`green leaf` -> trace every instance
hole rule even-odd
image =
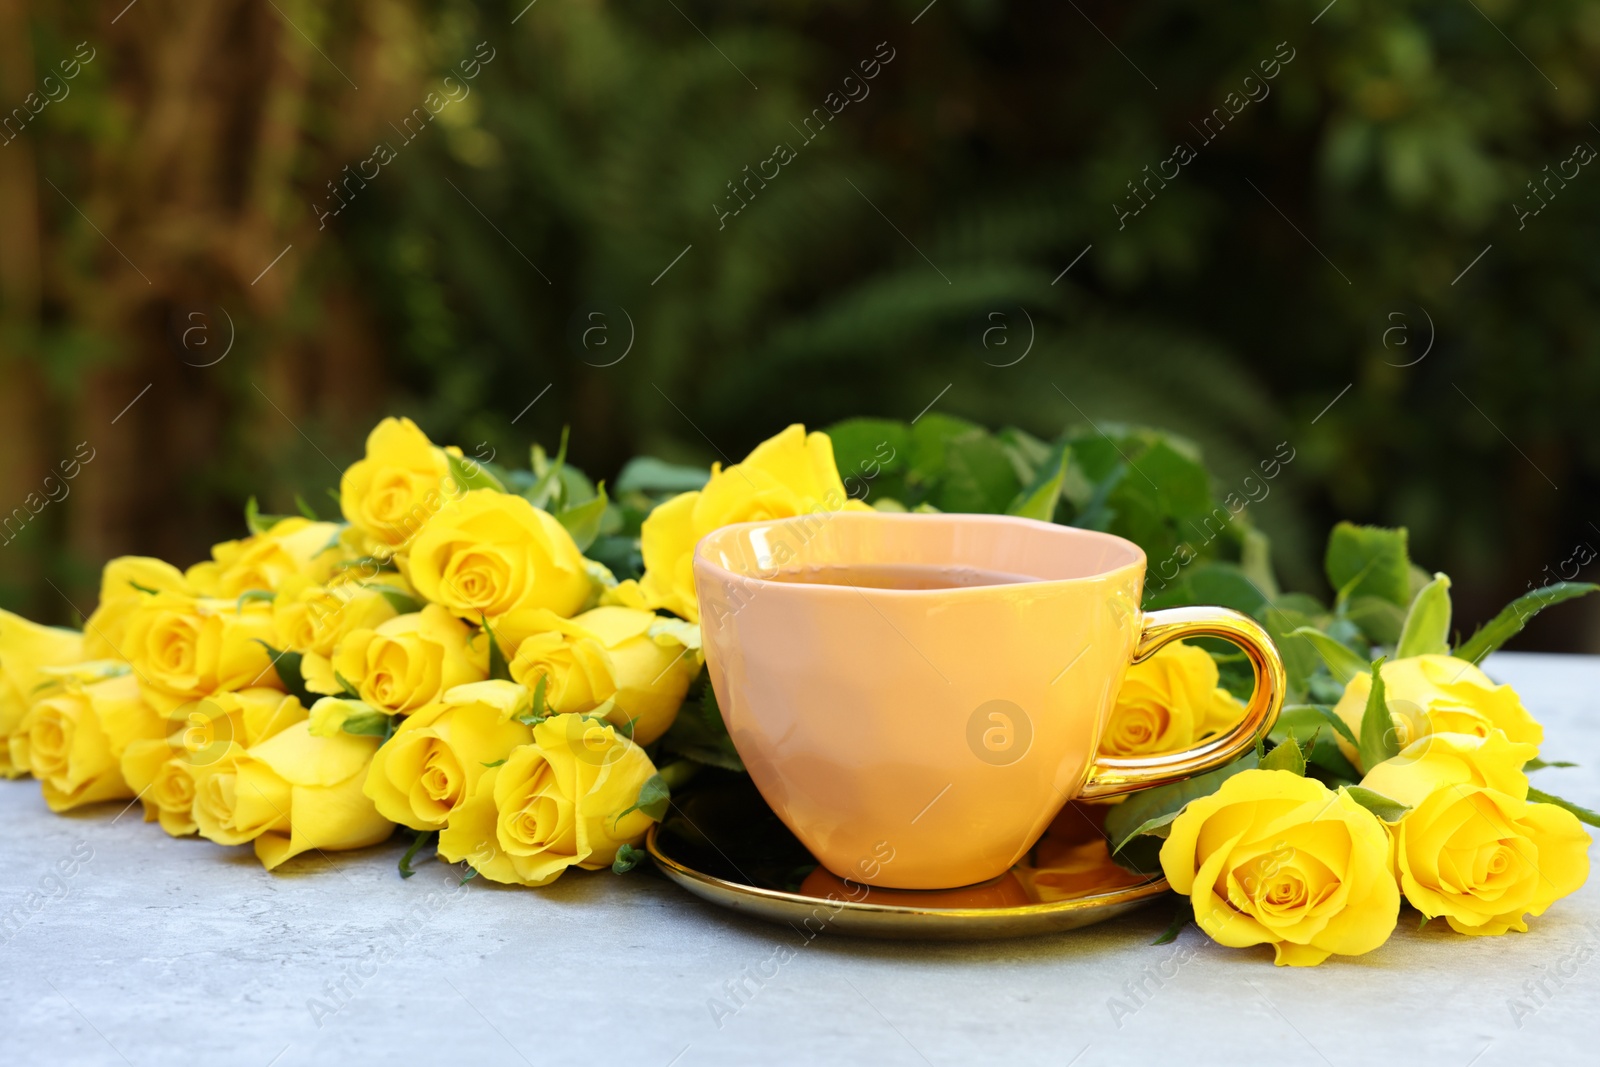
[[[256,497],[252,496],[248,498],[245,511],[246,525],[251,534],[256,535],[267,533],[278,523],[289,516],[264,514],[260,512]]]
[[[1070,461],[1070,448],[1064,444],[1056,446],[1051,460],[1042,465],[1032,484],[1015,497],[1006,510],[1006,514],[1046,521],[1053,521]]]
[[[1449,634],[1452,609],[1450,593],[1451,581],[1443,572],[1436,574],[1416,595],[1412,601],[1404,622],[1395,654],[1397,658],[1425,655],[1443,655],[1449,653]]]
[[[1567,761],[1547,761],[1537,758],[1528,760],[1522,769],[1526,771],[1544,769],[1549,767],[1560,768],[1571,768],[1580,766],[1576,763]]]
[[[360,696],[357,687],[349,680],[336,670],[334,673],[335,679],[341,688],[343,697],[360,700]]]
[[[1392,717],[1387,706],[1385,689],[1381,673],[1384,658],[1380,658],[1371,667],[1371,688],[1362,719],[1358,748],[1362,773],[1368,773],[1378,764],[1398,754],[1400,750],[1397,734]]]
[[[1175,817],[1189,801],[1213,793],[1231,776],[1258,765],[1254,754],[1249,754],[1231,764],[1192,778],[1130,794],[1123,802],[1108,808],[1104,827],[1107,840],[1118,843],[1113,853],[1118,862],[1145,874],[1159,870],[1158,850],[1146,849],[1138,853],[1131,846],[1141,827],[1170,814]]]
[[[1280,743],[1275,746],[1259,763],[1260,770],[1285,770],[1301,777],[1305,776],[1307,763],[1306,758],[1294,736],[1290,734]]]
[[[1395,824],[1412,808],[1397,801],[1362,786],[1342,786],[1342,791],[1385,823]]]
[[[615,483],[616,493],[625,494],[636,492],[675,494],[703,488],[709,480],[709,470],[705,468],[670,464],[652,457],[634,457],[624,466]]]
[[[489,676],[491,680],[512,680],[507,659],[486,615],[480,613],[482,629],[489,642],[488,658]],[[545,676],[541,675],[541,685]],[[543,690],[541,688],[540,693],[542,697]]]
[[[498,760],[486,762],[480,760],[481,766],[487,768],[492,768],[500,766],[507,762],[506,757]]]
[[[659,741],[663,749],[688,759],[743,774],[745,768],[729,737],[707,675],[702,674],[698,683],[700,694],[685,701],[672,725]]]
[[[1303,626],[1291,631],[1289,636],[1303,638],[1310,642],[1327,665],[1330,673],[1342,684],[1347,684],[1353,677],[1370,672],[1371,663],[1347,646],[1322,631],[1311,626]]]
[[[1576,816],[1579,820],[1589,825],[1600,827],[1600,814],[1594,811],[1553,795],[1534,788],[1529,787],[1527,799],[1532,801],[1551,804],[1564,809]]]
[[[470,459],[450,453],[446,453],[449,471],[453,479],[462,492],[483,489],[506,492],[506,487],[486,466]]]
[[[648,855],[645,851],[625,842],[619,849],[614,860],[612,867],[613,872],[619,874],[627,873],[636,867]]]
[[[572,537],[580,552],[587,551],[599,534],[602,519],[608,504],[604,482],[600,482],[596,496],[585,503],[561,511],[555,516]]]
[[[1368,644],[1393,647],[1398,643],[1404,624],[1405,612],[1402,607],[1378,596],[1360,595],[1339,604],[1340,617],[1334,621],[1342,621],[1354,626]],[[1334,628],[1330,623],[1329,630]]]
[[[1272,731],[1273,736],[1281,730],[1292,730],[1303,724],[1314,730],[1325,723],[1353,746],[1359,746],[1359,741],[1348,725],[1330,707],[1314,704],[1287,705],[1282,709],[1279,718]]]
[[[158,595],[159,591],[153,588],[147,587],[129,579],[129,585],[139,592],[150,595]]]
[[[320,521],[319,517],[309,504],[300,493],[296,493],[294,497],[297,509],[301,515],[313,522]]]
[[[416,831],[414,841],[398,862],[398,869],[402,878],[408,878],[416,874],[411,865],[413,860],[431,839],[437,840],[437,831]]]
[[[943,474],[931,499],[932,504],[945,512],[1001,513],[1020,491],[1021,484],[1003,446],[992,436],[982,430],[945,441]]]
[[[1454,656],[1477,664],[1522,630],[1529,619],[1547,607],[1594,592],[1600,585],[1590,583],[1558,582],[1533,591],[1517,598],[1455,650]]]
[[[285,650],[280,651],[261,639],[255,639],[256,643],[261,644],[272,658],[272,665],[281,683],[289,694],[296,697],[307,710],[313,705],[318,697],[310,693],[306,687],[302,672],[302,653]]]
[[[1408,531],[1404,528],[1392,529],[1341,522],[1331,531],[1325,557],[1326,574],[1341,603],[1361,594],[1377,596],[1403,608],[1410,600],[1410,562],[1408,552]]]

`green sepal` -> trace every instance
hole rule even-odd
[[[411,864],[413,860],[431,838],[437,840],[437,831],[416,831],[415,839],[398,862],[398,869],[402,878],[409,878],[416,873]]]
[[[399,615],[411,614],[420,611],[423,605],[415,598],[398,588],[382,583],[375,583],[366,587],[377,590]]]
[[[272,666],[285,690],[297,699],[308,710],[320,696],[311,694],[307,688],[302,673],[302,653],[286,650],[278,650],[262,639],[253,639],[266,649],[272,658]]]
[[[267,590],[249,590],[239,595],[236,601],[236,614],[241,614],[246,603],[256,601],[274,602],[277,593]]]
[[[1300,777],[1305,777],[1307,762],[1306,757],[1295,737],[1289,734],[1259,761],[1259,767],[1263,770],[1284,770]],[[1314,736],[1310,747],[1314,747]]]
[[[1436,574],[1414,597],[1404,621],[1395,653],[1397,658],[1425,655],[1444,655],[1449,653],[1449,633],[1452,610],[1450,594],[1451,582],[1448,576],[1442,572]]]
[[[1171,815],[1175,818],[1189,801],[1214,793],[1229,777],[1259,765],[1254,754],[1248,754],[1233,763],[1198,776],[1130,794],[1123,802],[1108,808],[1104,828],[1108,841],[1117,843],[1113,849],[1113,857],[1122,865],[1143,874],[1159,870],[1159,848],[1138,848],[1135,841],[1146,824],[1154,824],[1148,837],[1165,824],[1162,817]]]
[[[671,791],[662,774],[658,772],[650,777],[641,787],[636,802],[616,815],[615,822],[636,810],[641,811],[655,821],[660,822],[664,817],[670,803]]]
[[[645,851],[625,842],[618,850],[612,866],[612,871],[617,874],[624,874],[635,868],[648,855]]]
[[[1362,719],[1358,748],[1361,765],[1360,770],[1365,774],[1378,764],[1399,754],[1400,748],[1392,717],[1388,709],[1381,671],[1385,658],[1381,658],[1372,665],[1371,672],[1372,685]]]
[[[571,427],[563,426],[560,444],[554,460],[547,459],[541,447],[534,445],[531,455],[531,464],[537,480],[521,494],[538,508],[545,509],[556,500],[562,488],[561,471],[565,465]]]
[[[1412,809],[1407,805],[1362,786],[1341,786],[1342,791],[1364,808],[1370,811],[1385,823],[1396,824]]]
[[[385,741],[392,736],[397,726],[398,716],[392,716],[375,709],[368,712],[354,714],[344,720],[342,727],[344,733],[359,736],[376,736]]]
[[[446,456],[450,475],[462,492],[483,489],[488,489],[503,493],[507,491],[504,483],[482,464],[448,452]]]

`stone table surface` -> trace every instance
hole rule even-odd
[[[1083,930],[1030,939],[960,944],[873,942],[826,935],[802,947],[794,931],[726,913],[649,874],[574,873],[545,890],[508,890],[473,882],[457,892],[453,869],[429,862],[408,882],[396,876],[397,843],[263,872],[249,850],[169,837],[116,804],[61,818],[49,814],[33,781],[0,782],[0,911],[47,898],[0,946],[0,1064],[273,1065],[453,1062],[477,1065],[628,1063],[650,1067],[720,1063],[1027,1064],[1360,1064],[1390,1062],[1447,1067],[1594,1062],[1600,1026],[1600,889],[1594,881],[1532,923],[1529,933],[1479,939],[1450,934],[1440,921],[1419,932],[1409,911],[1387,945],[1368,955],[1305,969],[1273,968],[1269,949],[1231,950],[1214,945],[1190,925],[1173,945],[1151,946],[1172,915],[1165,903]],[[1534,772],[1537,785],[1587,806],[1600,806],[1600,657],[1498,654],[1487,669],[1515,686],[1547,731],[1543,754],[1582,766]],[[797,951],[732,1014],[712,1010],[713,999],[732,1007],[724,987],[789,945]],[[1135,1001],[1124,987],[1164,964],[1170,977]],[[89,856],[58,886],[57,860]],[[330,992],[342,980],[353,996]]]

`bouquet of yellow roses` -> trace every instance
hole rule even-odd
[[[136,800],[165,831],[231,845],[250,843],[268,869],[302,853],[358,848],[387,839],[398,824],[418,833],[401,869],[435,834],[439,854],[495,881],[543,886],[569,867],[629,866],[650,822],[660,817],[671,785],[697,765],[681,758],[659,773],[653,759],[702,667],[692,590],[684,581],[694,540],[705,529],[753,515],[799,513],[844,494],[825,436],[793,427],[727,471],[716,470],[648,512],[642,523],[643,579],[618,582],[607,566],[583,554],[607,525],[608,494],[556,457],[535,449],[531,471],[503,471],[432,443],[410,420],[386,419],[369,435],[365,456],[343,473],[338,494],[343,523],[246,511],[250,537],[215,546],[211,558],[182,571],[157,559],[114,559],[104,569],[99,605],[78,634],[0,612],[0,768],[7,776],[34,775],[55,812],[105,800]],[[737,762],[690,733],[683,746],[705,761]]]
[[[1292,699],[1265,749],[1217,772],[1134,796],[1108,813],[1105,830],[1117,859],[1149,871],[1159,865],[1208,935],[1227,945],[1273,944],[1279,963],[1306,964],[1376,948],[1394,927],[1401,898],[1467,934],[1517,930],[1587,878],[1588,812],[1529,787],[1542,731],[1508,687],[1494,685],[1474,665],[1520,629],[1533,611],[1595,588],[1566,582],[1531,593],[1451,652],[1449,579],[1422,573],[1407,558],[1404,532],[1340,525],[1329,542],[1333,606],[1276,588],[1263,539],[1231,496],[1218,502],[1192,445],[1138,428],[1044,442],[1015,429],[996,433],[934,412],[913,425],[857,418],[820,434],[792,425],[737,464],[705,472],[638,458],[620,474],[616,498],[557,455],[533,448],[528,469],[511,469],[434,444],[408,419],[384,419],[339,483],[341,522],[245,510],[249,533],[184,571],[160,560],[125,556],[104,566],[98,605],[79,633],[0,613],[0,774],[36,777],[53,812],[105,801],[137,802],[166,833],[252,847],[263,865],[383,842],[401,825],[415,834],[400,873],[427,847],[493,882],[545,886],[569,868],[630,870],[647,830],[701,765],[741,771],[704,677],[690,556],[702,535],[729,523],[845,509],[995,511],[1110,530],[1138,541],[1157,566],[1146,606],[1217,602],[1256,615],[1282,649]],[[1239,662],[1177,643],[1130,669],[1102,743],[1108,755],[1137,756],[1186,748],[1239,722]],[[1220,528],[1198,544],[1186,535],[1221,516]],[[1294,457],[1279,450],[1264,479]],[[1124,477],[1136,462],[1155,482]]]

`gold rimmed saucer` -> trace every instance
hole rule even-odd
[[[1165,878],[1128,871],[1112,861],[1099,825],[1104,808],[1069,805],[1023,862],[990,882],[958,889],[925,891],[872,888],[843,880],[821,868],[765,805],[747,779],[728,777],[684,795],[662,823],[651,828],[645,845],[654,862],[667,877],[702,899],[760,919],[787,924],[808,938],[820,932],[908,940],[979,940],[1058,932],[1086,926],[1131,911],[1168,891]]]

